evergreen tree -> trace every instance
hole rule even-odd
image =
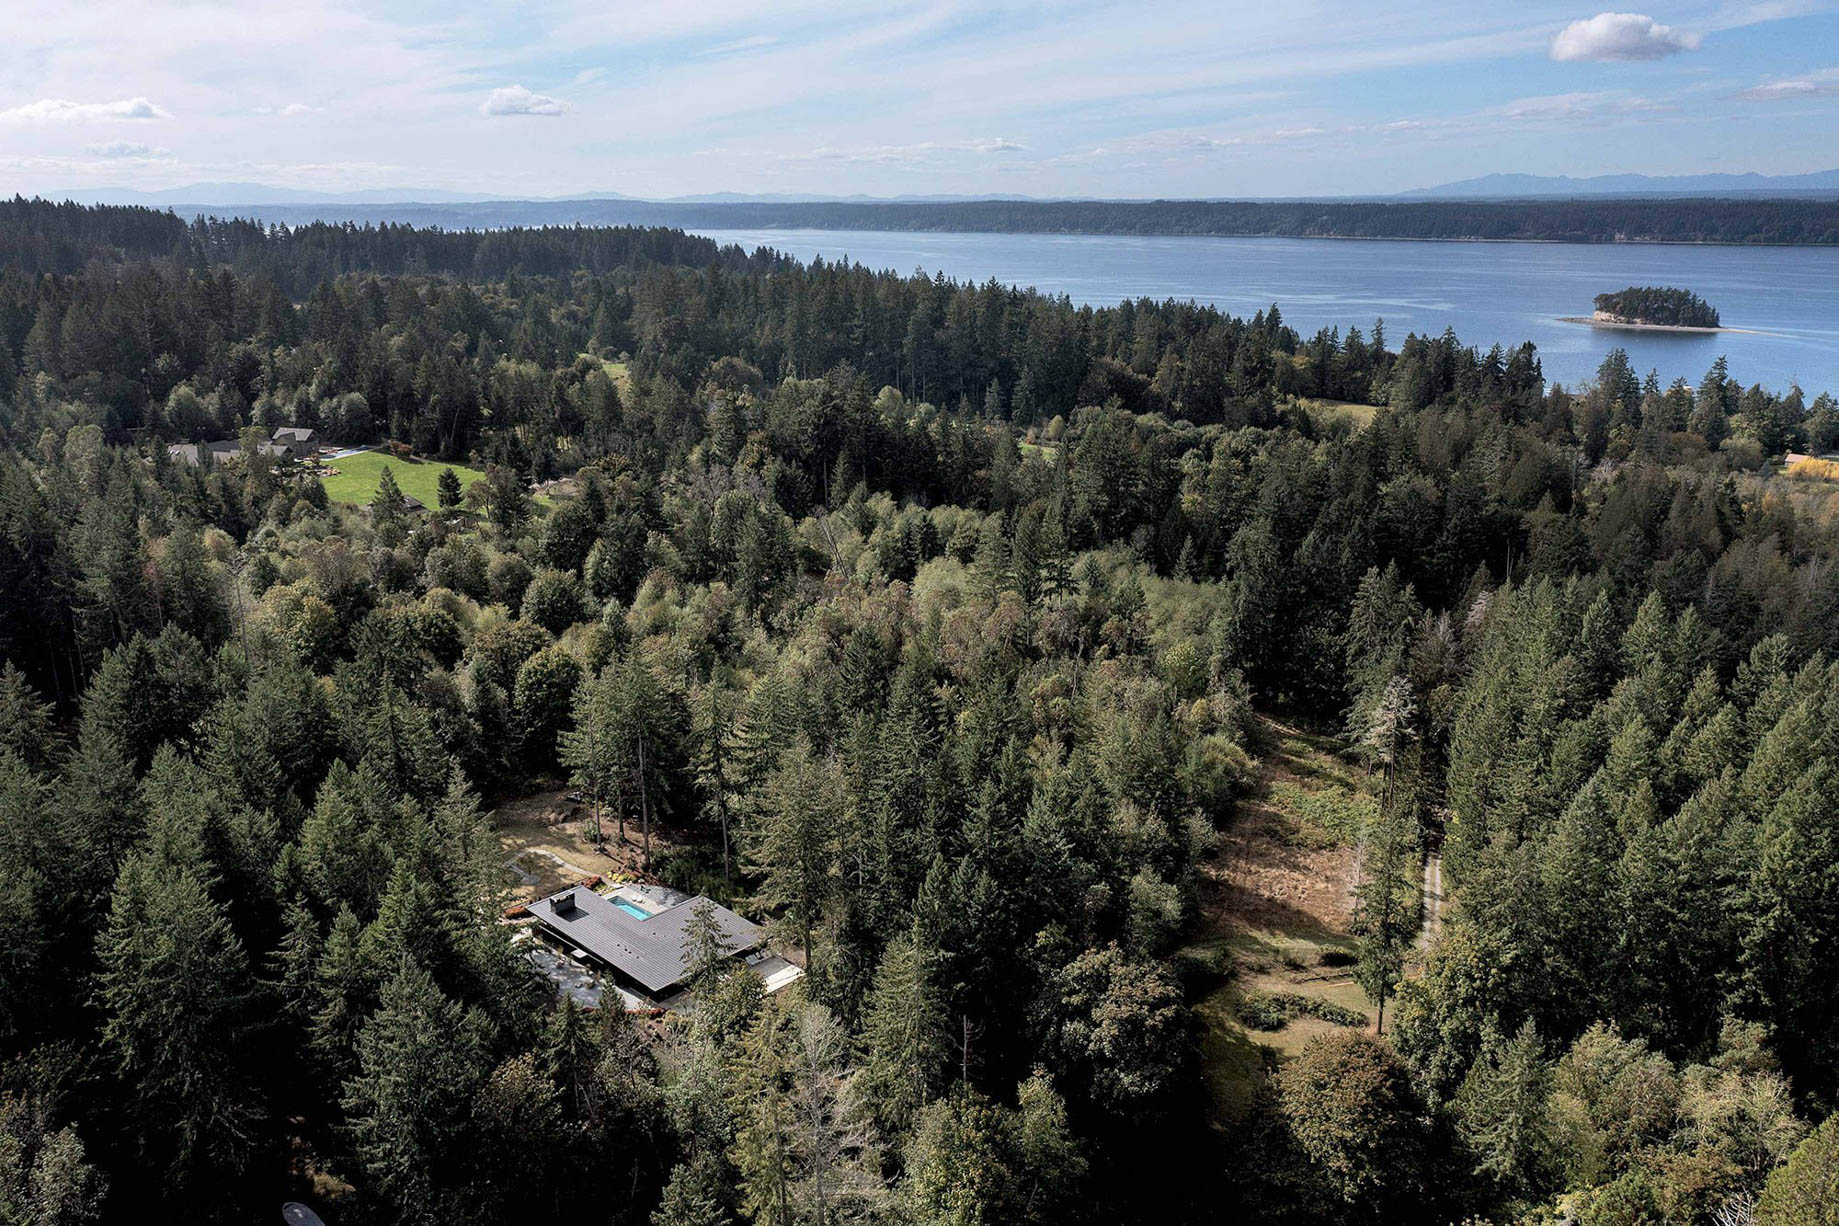
[[[862,1075],[865,1092],[883,1126],[892,1133],[903,1130],[915,1112],[933,1097],[951,1056],[944,1007],[934,980],[934,955],[911,936],[894,941],[884,953],[867,1001],[861,1039],[866,1052]]]
[[[238,1059],[247,1052],[241,1039],[255,1019],[256,998],[246,956],[197,862],[148,853],[132,857],[122,868],[98,948],[100,1001],[106,1012],[101,1041],[123,1086],[126,1110],[147,1162],[161,1177],[167,1195],[204,1211],[232,1192],[254,1158],[264,1107],[256,1085]]]
[[[379,478],[378,487],[369,505],[373,527],[379,542],[389,547],[400,544],[405,535],[404,522],[407,516],[406,503],[389,466],[383,465]]]
[[[837,856],[836,837],[843,824],[844,785],[834,759],[817,755],[808,742],[800,739],[766,783],[761,826],[755,834],[752,858],[762,876],[761,902],[785,916],[809,963],[815,963],[814,935],[818,921],[833,893]]]
[[[442,469],[437,479],[437,497],[439,506],[445,509],[457,508],[462,503],[463,493],[460,480],[454,469],[447,467]]]
[[[463,1132],[469,1106],[481,1078],[482,1045],[476,1024],[457,1003],[445,997],[426,972],[404,961],[384,989],[378,1009],[358,1033],[356,1071],[343,1087],[342,1097],[353,1152],[362,1171],[402,1221],[435,1222],[466,1211],[464,1195],[470,1165]]]
[[[599,846],[603,838],[601,819],[603,801],[614,793],[623,774],[625,758],[626,713],[614,665],[610,665],[578,688],[574,696],[573,726],[559,735],[560,761],[571,770],[570,782],[588,795],[593,826],[593,841]],[[624,842],[624,808],[619,807],[620,839]]]

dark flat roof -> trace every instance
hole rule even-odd
[[[531,914],[546,928],[632,978],[648,992],[655,995],[680,983],[689,974],[687,928],[700,897],[682,901],[641,921],[591,889],[575,887],[529,905]],[[716,921],[732,952],[739,953],[759,946],[765,938],[765,930],[711,901]]]

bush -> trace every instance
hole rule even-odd
[[[1330,1001],[1295,993],[1273,993],[1253,989],[1245,994],[1236,1011],[1241,1023],[1251,1029],[1273,1031],[1280,1029],[1299,1014],[1311,1016],[1338,1026],[1364,1028],[1368,1020],[1365,1014]]]
[[[1294,998],[1297,1011],[1338,1026],[1364,1028],[1369,1020],[1364,1013],[1323,999],[1298,995]]]
[[[1358,961],[1358,956],[1351,951],[1331,948],[1322,951],[1319,957],[1319,965],[1328,968],[1336,968],[1354,966]]]
[[[1287,1002],[1288,996],[1254,990],[1246,993],[1238,1005],[1236,1012],[1239,1020],[1246,1028],[1264,1031],[1276,1031],[1285,1026],[1294,1015],[1294,1011]]]
[[[1231,975],[1236,968],[1231,950],[1204,946],[1190,946],[1177,951],[1171,958],[1174,968],[1185,986],[1191,991],[1207,989]]]

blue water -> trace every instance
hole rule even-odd
[[[1324,326],[1369,328],[1383,317],[1391,348],[1411,332],[1439,334],[1447,327],[1475,347],[1536,343],[1547,379],[1573,386],[1591,376],[1610,348],[1625,348],[1638,371],[1657,370],[1663,384],[1680,375],[1695,383],[1719,354],[1728,356],[1732,377],[1780,390],[1797,381],[1810,397],[1825,389],[1839,395],[1839,248],[1803,248],[1517,243],[1443,243],[1398,241],[768,230],[699,230],[722,243],[773,247],[802,259],[847,257],[872,267],[1019,284],[1098,306],[1138,297],[1193,299],[1242,316],[1277,302],[1286,321],[1306,335]],[[1693,290],[1719,309],[1725,327],[1757,330],[1762,334],[1679,335],[1602,330],[1559,321],[1562,316],[1589,315],[1594,295],[1632,285],[1671,285]]]
[[[650,913],[630,903],[620,899],[613,899],[613,906],[640,920],[646,920],[650,919]]]

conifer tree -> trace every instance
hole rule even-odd
[[[842,826],[843,782],[834,759],[817,755],[807,740],[800,739],[767,782],[759,828],[754,833],[753,861],[762,875],[761,902],[787,918],[809,963],[815,964],[814,931],[834,888],[837,833]]]
[[[406,503],[389,466],[384,464],[380,473],[378,487],[370,503],[372,523],[379,542],[390,547],[400,544],[405,535],[404,522],[407,514]]]
[[[934,979],[934,957],[913,937],[901,937],[884,952],[866,1006],[862,1029],[864,1090],[881,1123],[891,1132],[902,1131],[919,1108],[931,1099],[951,1058],[944,1006]]]
[[[225,1195],[247,1169],[258,1140],[256,1130],[264,1110],[259,1092],[239,1063],[243,1035],[257,1013],[246,953],[211,893],[201,863],[149,852],[130,858],[117,880],[108,921],[98,943],[100,1001],[106,1013],[101,1042],[125,1090],[125,1104],[146,1159],[175,1197],[199,1207]]]
[[[444,996],[426,971],[404,961],[384,988],[378,1009],[358,1033],[356,1073],[343,1085],[342,1098],[353,1152],[362,1171],[404,1221],[436,1222],[465,1209],[462,1193],[470,1172],[462,1130],[475,1090],[484,1075],[481,1064],[484,1053],[476,1027],[457,1003]]]
[[[560,761],[571,770],[570,781],[588,795],[594,840],[597,846],[603,841],[601,816],[603,802],[615,793],[623,772],[625,756],[625,713],[614,665],[610,665],[577,689],[574,700],[573,726],[559,735]],[[624,841],[624,807],[619,805],[620,841]]]
[[[783,1018],[772,1005],[762,1009],[742,1037],[731,1061],[730,1098],[736,1128],[730,1157],[739,1177],[740,1207],[757,1226],[793,1226],[792,1185],[796,1173],[792,1108],[788,1087],[790,1068],[782,1049]]]
[[[463,493],[459,477],[453,468],[447,467],[442,469],[437,479],[437,497],[439,505],[444,509],[455,509],[462,503]]]

